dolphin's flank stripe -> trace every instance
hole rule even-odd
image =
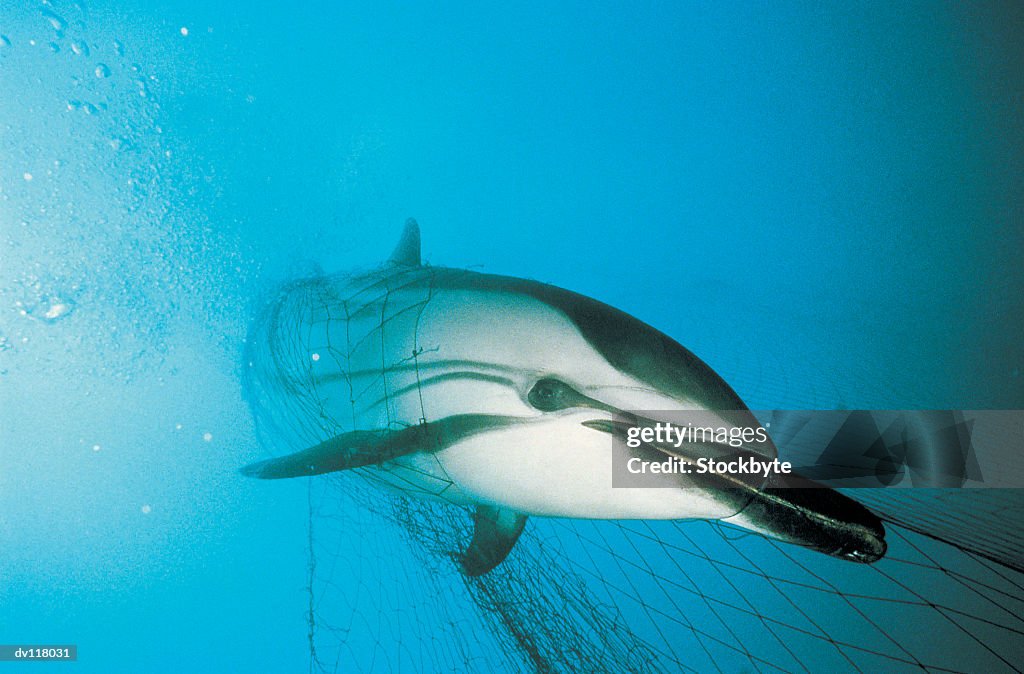
[[[388,366],[384,372],[379,368],[367,368],[356,370],[352,370],[346,373],[325,373],[314,378],[314,383],[319,384],[368,376],[373,377],[379,377],[386,373],[421,371],[448,368],[474,368],[481,371],[489,371],[501,373],[516,373],[517,369],[488,362],[460,359],[450,359],[415,363],[408,361]]]
[[[374,401],[371,405],[378,405],[393,397],[421,388],[426,388],[433,385],[459,379],[469,379],[493,383],[513,387],[514,383],[509,379],[502,377],[472,372],[456,372],[424,378],[420,381],[389,392],[384,396]]]

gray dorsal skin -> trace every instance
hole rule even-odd
[[[510,510],[487,505],[479,505],[474,516],[474,534],[470,544],[460,561],[463,571],[467,576],[474,577],[486,574],[503,561],[515,545],[525,526],[528,517]]]
[[[419,226],[415,219],[407,218],[402,235],[389,260],[391,264],[414,267],[421,265],[421,242]]]
[[[456,415],[394,431],[356,431],[344,433],[296,453],[251,464],[240,469],[243,475],[263,479],[277,479],[309,476],[379,464],[411,453],[437,451],[472,435],[523,422],[522,418],[485,414]]]

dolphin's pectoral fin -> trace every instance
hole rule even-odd
[[[475,528],[472,541],[460,560],[463,572],[468,576],[475,577],[489,572],[504,560],[512,549],[524,529],[527,517],[516,512],[491,506],[482,505],[477,507],[474,517]]]
[[[274,479],[309,476],[381,464],[412,453],[437,451],[465,438],[497,428],[507,427],[522,421],[518,417],[478,414],[465,414],[446,417],[432,422],[419,424],[396,430],[376,430],[356,431],[340,434],[314,446],[296,453],[247,465],[240,470],[244,475],[264,479]]]
[[[401,431],[358,431],[341,434],[300,452],[247,465],[241,469],[243,475],[264,479],[276,479],[309,476],[378,464],[423,449],[424,434],[416,426]]]

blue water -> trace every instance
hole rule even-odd
[[[81,661],[53,671],[304,671],[307,666],[306,489],[301,483],[255,484],[238,476],[236,468],[261,456],[240,388],[241,356],[249,320],[269,288],[294,275],[373,264],[387,255],[407,216],[420,220],[427,261],[543,280],[600,298],[662,329],[714,366],[753,408],[1023,408],[1024,238],[1024,8],[1012,3],[965,6],[907,3],[846,6],[659,3],[405,6],[349,6],[323,2],[254,7],[180,0],[126,9],[122,2],[52,3],[6,2],[0,10],[0,538],[0,643],[76,643]]]

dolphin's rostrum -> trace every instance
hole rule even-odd
[[[750,426],[758,423],[729,385],[691,352],[653,327],[596,300],[536,281],[421,265],[419,227],[411,218],[388,262],[364,273],[305,279],[286,285],[255,324],[248,341],[247,394],[259,426],[274,430],[273,440],[304,449],[245,467],[242,473],[267,480],[353,470],[391,490],[475,508],[475,534],[460,562],[466,575],[480,575],[492,569],[511,551],[529,516],[605,519],[719,519],[774,538],[854,561],[873,562],[885,554],[884,530],[878,518],[854,500],[791,474],[750,482],[719,474],[680,478],[679,489],[612,488],[612,466],[619,452],[678,454],[701,449],[646,444],[631,451],[618,441],[621,419],[637,410],[690,410],[708,414],[721,426]],[[771,460],[776,448],[740,449]]]

